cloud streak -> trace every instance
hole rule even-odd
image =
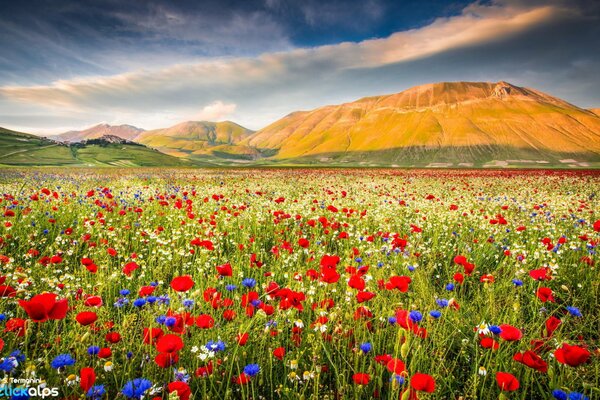
[[[582,17],[576,9],[563,7],[559,4],[524,7],[513,3],[496,2],[489,5],[474,4],[465,8],[460,15],[437,19],[423,27],[395,33],[385,38],[268,53],[256,57],[215,59],[194,63],[179,64],[155,70],[140,70],[111,76],[61,80],[48,85],[0,87],[0,106],[25,115],[28,108],[35,109],[37,113],[70,112],[100,117],[119,115],[136,116],[127,123],[142,123],[143,128],[156,128],[172,120],[198,114],[192,111],[204,106],[201,115],[232,116],[254,128],[259,128],[283,112],[288,112],[315,103],[313,99],[327,100],[336,96],[323,96],[324,89],[342,93],[351,92],[352,81],[344,82],[339,78],[360,70],[363,74],[390,66],[401,65],[444,54],[506,40],[557,20],[572,20]],[[144,125],[143,121],[152,121],[153,126]],[[156,119],[156,115],[170,116]]]

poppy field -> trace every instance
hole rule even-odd
[[[107,169],[16,169],[0,172],[0,391],[9,398],[38,398],[99,399],[544,399],[600,399],[600,314],[599,309],[600,173],[593,171],[518,171],[250,169],[135,169],[118,171]]]

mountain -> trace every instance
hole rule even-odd
[[[590,111],[599,116],[600,116],[600,108],[592,108],[588,110]]]
[[[114,126],[106,124],[100,124],[81,131],[70,131],[54,136],[53,139],[66,142],[79,142],[86,139],[98,138],[107,135],[113,135],[124,139],[131,140],[143,132],[145,130],[129,125],[122,125]]]
[[[598,115],[536,90],[516,86],[506,82],[445,82],[418,86],[396,94],[369,97],[345,104],[321,107],[311,111],[294,112],[255,133],[240,144],[276,154],[271,158],[280,162],[301,163],[419,166],[516,166],[530,165],[551,166],[586,166],[590,163],[600,163],[600,119]]]
[[[71,165],[76,163],[68,146],[43,137],[25,133],[9,130],[4,128],[0,128],[0,165],[22,165],[26,166],[31,165]]]
[[[255,149],[245,146],[237,145],[242,141],[252,135],[252,131],[230,121],[219,122],[197,121],[187,121],[168,128],[146,131],[134,138],[135,141],[157,149],[165,153],[179,157],[200,158],[212,157],[251,158],[255,157],[258,153]]]
[[[23,166],[113,166],[120,167],[143,166],[183,166],[190,165],[189,162],[159,152],[142,145],[114,136],[102,136],[98,138],[89,139],[79,143],[68,144],[33,135],[0,128],[0,165]]]

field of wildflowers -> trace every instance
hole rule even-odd
[[[58,389],[58,397],[72,399],[372,399],[600,399],[599,314],[600,173],[595,172],[539,171],[258,170],[7,170],[0,174],[0,366],[5,392],[16,398],[27,398],[27,389]]]

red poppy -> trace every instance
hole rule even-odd
[[[396,359],[392,358],[387,362],[386,367],[389,371],[395,374],[399,375],[405,372],[405,365],[403,361],[399,359]]]
[[[600,232],[600,220],[598,220],[594,222],[593,227],[594,231],[599,232]]]
[[[169,392],[169,393],[176,392],[179,399],[180,400],[189,400],[191,396],[191,390],[188,384],[184,382],[180,381],[176,381],[168,384],[167,388]]]
[[[547,332],[548,337],[552,336],[554,332],[560,325],[562,323],[560,319],[554,316],[551,316],[546,320],[545,324]]]
[[[27,324],[27,321],[23,319],[19,318],[10,318],[6,323],[5,327],[4,332],[13,332],[19,337],[20,337],[24,336]]]
[[[480,344],[483,348],[490,348],[494,350],[498,349],[499,347],[499,343],[495,340],[493,338],[487,337],[485,337],[481,339]]]
[[[370,379],[370,375],[366,373],[355,373],[352,378],[355,384],[362,385],[366,385],[369,383]]]
[[[184,345],[182,340],[180,336],[173,334],[166,334],[157,341],[156,346],[157,350],[161,353],[175,353],[182,349]]]
[[[251,379],[250,376],[249,376],[244,373],[241,374],[234,378],[234,382],[237,384],[241,385],[245,385],[249,383]]]
[[[572,346],[566,343],[564,343],[561,348],[557,349],[554,354],[557,361],[564,364],[574,367],[576,367],[588,361],[590,357],[590,352],[586,349],[582,347],[574,345]]]
[[[418,391],[423,391],[428,393],[432,393],[435,389],[435,381],[433,377],[427,374],[417,373],[412,376],[410,383],[411,387]]]
[[[176,353],[171,354],[167,353],[160,353],[154,358],[155,362],[159,367],[163,368],[167,368],[176,363],[179,361],[179,355]]]
[[[77,314],[76,318],[77,322],[84,326],[85,326],[89,325],[93,323],[97,320],[97,315],[95,312],[89,311],[85,311]]]
[[[532,270],[529,273],[530,277],[538,281],[550,280],[552,279],[551,272],[550,268],[546,267],[543,267],[543,268]]]
[[[408,291],[409,287],[409,285],[412,281],[410,277],[406,276],[392,276],[389,278],[389,282],[385,284],[386,289],[388,290],[397,289],[404,293]]]
[[[496,380],[499,387],[502,391],[514,391],[518,389],[520,385],[518,379],[513,375],[509,373],[505,372],[496,372]]]
[[[310,242],[305,238],[300,238],[298,242],[299,246],[304,248],[308,248],[310,244]]]
[[[201,328],[204,329],[208,329],[213,327],[214,325],[214,320],[212,316],[207,314],[200,314],[196,319],[196,325]]]
[[[83,391],[86,392],[94,385],[96,378],[95,372],[93,368],[89,367],[85,367],[80,370],[80,386]]]
[[[164,335],[164,333],[162,329],[158,328],[144,328],[143,333],[143,342],[146,344],[155,344],[158,339]]]
[[[228,277],[232,276],[232,267],[230,263],[225,263],[227,264],[220,265],[216,267],[217,272],[220,276],[224,277]]]
[[[99,349],[98,357],[103,359],[108,358],[112,356],[112,352],[110,348],[106,347]]]
[[[243,346],[247,343],[249,336],[249,334],[247,333],[241,333],[236,336],[236,341],[237,341],[239,345]]]
[[[513,358],[514,360],[540,372],[546,373],[548,369],[548,364],[539,356],[535,352],[528,350],[523,353],[516,353]]]
[[[547,287],[540,287],[536,292],[536,296],[543,302],[555,302],[555,300],[553,296],[553,293],[551,289]]]
[[[459,265],[463,265],[466,261],[467,263],[467,259],[466,257],[461,255],[458,255],[454,257],[454,263],[458,264]]]
[[[132,272],[139,268],[139,265],[133,261],[128,263],[123,267],[123,273],[128,276],[131,276]]]
[[[353,274],[350,278],[348,284],[350,287],[358,290],[362,290],[364,289],[366,284],[364,280],[361,276],[357,274]]]
[[[357,294],[356,296],[358,303],[361,303],[369,300],[375,297],[376,295],[375,293],[362,291],[358,293]]]
[[[89,307],[98,307],[102,306],[103,302],[101,297],[99,296],[89,296],[84,302],[85,305]]]
[[[273,352],[274,357],[279,358],[277,359],[281,360],[284,358],[285,354],[285,348],[283,347],[277,347]]]
[[[171,288],[178,292],[185,292],[189,290],[194,286],[194,282],[191,277],[192,276],[186,275],[184,276],[175,277],[171,282]]]
[[[4,285],[0,285],[0,297],[15,297],[16,295],[16,291],[12,286]]]
[[[108,332],[105,337],[106,341],[112,344],[118,343],[121,339],[121,335],[117,332]]]
[[[32,297],[29,301],[19,300],[19,304],[33,321],[38,322],[43,322],[49,319],[54,320],[60,320],[66,317],[68,306],[68,300],[66,299],[56,300],[57,296],[56,294],[48,293],[44,293]]]
[[[500,336],[503,340],[508,341],[516,341],[520,340],[523,335],[521,331],[519,329],[508,324],[503,324],[499,326],[501,330]]]

